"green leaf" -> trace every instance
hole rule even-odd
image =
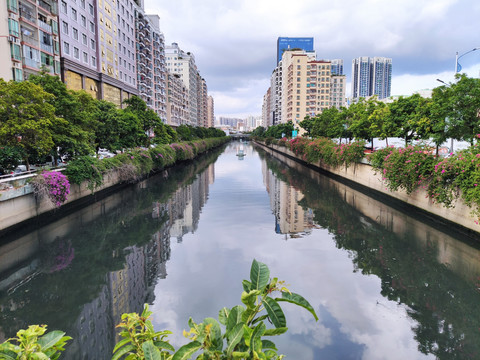
[[[280,335],[286,332],[289,329],[286,327],[280,327],[282,328],[267,329],[264,334],[264,336],[273,336]]]
[[[122,340],[116,344],[113,350],[113,353],[115,353],[118,349],[127,344],[131,342],[131,339],[129,338],[127,338]]]
[[[238,305],[234,307],[231,310],[227,319],[226,327],[226,331],[227,333],[237,325],[238,323],[242,321],[242,315],[245,311],[245,310],[244,306]]]
[[[127,354],[131,351],[135,351],[135,349],[136,349],[134,345],[127,345],[117,350],[112,357],[112,360],[116,360],[120,359],[123,355]]]
[[[3,350],[1,351],[0,352],[0,358],[3,360],[3,359],[8,360],[15,360],[17,359],[17,355],[15,352],[8,350]]]
[[[38,339],[38,343],[41,347],[42,351],[43,351],[50,348],[55,345],[58,341],[60,341],[65,334],[66,333],[58,330],[56,330],[46,334]]]
[[[263,315],[257,318],[252,321],[252,325],[260,321],[262,321],[266,319],[267,317],[268,319],[268,315]]]
[[[226,325],[227,323],[227,319],[229,315],[230,311],[228,308],[224,307],[219,311],[219,315],[218,317],[219,321],[222,325]]]
[[[247,351],[243,352],[234,352],[232,353],[233,359],[245,359],[249,357],[250,353]]]
[[[175,352],[175,348],[169,343],[168,342],[159,340],[160,341],[154,341],[155,346],[158,348],[168,350],[172,352]]]
[[[179,348],[177,352],[173,356],[172,360],[185,360],[189,359],[191,355],[197,351],[202,347],[201,343],[197,341],[193,341]]]
[[[286,319],[284,314],[279,304],[273,299],[269,297],[265,297],[267,298],[263,299],[263,304],[267,312],[270,319],[276,328],[285,327],[286,325]]]
[[[230,330],[227,334],[227,344],[228,342],[226,351],[228,356],[232,356],[231,355],[236,345],[240,342],[243,337],[244,333],[244,323],[240,323],[236,324],[234,328]]]
[[[300,295],[294,293],[282,292],[282,298],[277,298],[274,300],[279,301],[284,301],[292,303],[302,307],[309,311],[314,317],[317,322],[318,318],[315,311],[308,301]]]
[[[251,321],[250,317],[254,318],[253,317],[257,312],[255,308],[250,308],[243,312],[242,317],[242,322],[247,323],[245,324],[250,325],[250,321]]]
[[[223,340],[220,326],[216,319],[212,318],[205,318],[204,321],[204,326],[211,325],[210,330],[210,337],[212,342],[212,346],[207,350],[222,350],[223,346]]]
[[[242,283],[244,290],[244,291],[248,293],[249,292],[252,290],[252,283],[247,280],[243,280]]]
[[[147,341],[142,344],[142,349],[144,353],[144,356],[145,360],[162,360],[161,357],[161,351],[154,345],[153,341],[149,340],[151,341]]]
[[[249,292],[242,292],[241,297],[241,301],[250,309],[255,307],[255,302],[257,298],[258,294],[259,296],[261,292],[258,290],[253,290]]]
[[[254,259],[252,263],[250,274],[250,278],[252,285],[252,289],[262,290],[268,285],[269,281],[270,272],[266,264],[259,262]]]
[[[253,330],[252,335],[251,333],[250,346],[252,349],[252,343],[253,345],[256,339],[260,339],[263,334],[265,333],[266,329],[266,327],[264,323],[262,322],[256,326]]]
[[[269,349],[278,350],[273,342],[269,340],[262,340],[262,348],[265,349]]]
[[[50,360],[50,357],[49,357],[42,352],[36,352],[29,356],[30,359],[39,360]]]

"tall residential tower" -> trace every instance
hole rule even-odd
[[[390,98],[391,88],[392,59],[383,57],[360,57],[352,60],[352,98],[357,100],[361,97],[365,98],[376,95],[379,99]]]

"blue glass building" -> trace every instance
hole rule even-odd
[[[288,49],[301,49],[307,51],[314,51],[314,37],[279,37],[277,40],[277,65],[281,61],[282,57],[284,51]]]

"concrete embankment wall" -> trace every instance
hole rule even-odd
[[[440,204],[434,203],[428,196],[427,192],[421,188],[409,195],[403,190],[393,192],[388,190],[380,174],[376,174],[370,164],[360,163],[352,164],[347,168],[343,167],[334,168],[320,162],[309,165],[321,170],[342,178],[359,185],[369,190],[372,190],[381,194],[400,201],[423,211],[447,222],[455,224],[463,228],[469,232],[480,233],[480,226],[475,222],[479,220],[471,214],[472,209],[466,205],[461,200],[457,200],[452,208],[447,208]],[[303,160],[290,150],[282,146],[274,145],[266,146],[260,143],[256,143],[267,151],[281,153],[300,162],[304,163]]]
[[[43,199],[36,198],[32,190],[31,186],[28,184],[20,188],[3,191],[0,197],[0,235],[8,231],[14,231],[16,226],[26,221],[37,217],[41,215],[50,213],[53,217],[55,208],[53,204]],[[67,207],[71,204],[80,200],[90,198],[94,195],[92,191],[87,187],[87,182],[81,185],[71,184],[70,193],[66,202],[62,207]],[[95,194],[97,194],[108,189],[113,190],[121,186],[116,172],[112,172],[104,177],[104,183],[99,187],[95,189]]]

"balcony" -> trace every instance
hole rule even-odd
[[[48,24],[42,21],[38,20],[38,24],[40,28],[41,29],[46,32],[51,33],[52,33],[52,29],[51,25]]]
[[[40,47],[42,51],[47,52],[51,54],[53,54],[53,46],[51,45],[46,44],[42,43],[40,43]]]
[[[32,68],[39,69],[40,67],[40,62],[33,59],[28,58],[24,57],[23,56],[23,61],[24,65],[29,67]]]

